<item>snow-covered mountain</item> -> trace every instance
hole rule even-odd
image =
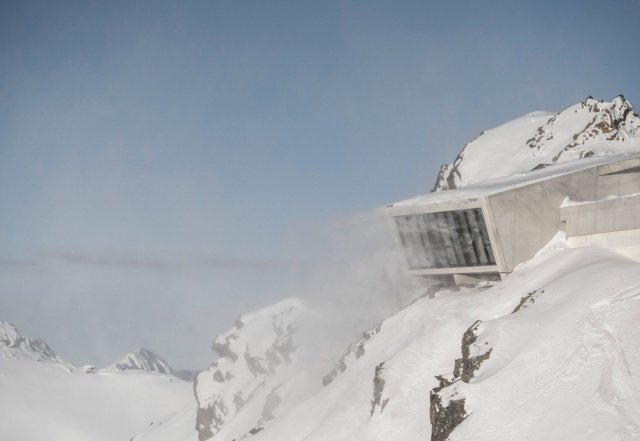
[[[0,320],[0,359],[26,359],[39,361],[64,363],[47,344],[43,339],[34,339],[23,336],[15,326],[7,322]]]
[[[453,163],[442,166],[434,187],[435,191],[458,188],[482,181],[530,171],[538,167],[543,167],[583,158],[612,155],[636,151],[640,150],[640,118],[633,110],[633,105],[621,95],[609,102],[589,97],[584,101],[559,112],[534,112],[482,133],[464,147]]]
[[[195,408],[192,385],[171,376],[143,371],[101,372],[77,367],[63,360],[42,340],[36,340],[22,335],[16,327],[6,322],[0,322],[0,440],[39,441],[43,439],[55,441],[106,441],[131,439],[133,435],[142,431],[152,422],[162,417],[167,418],[186,409]]]
[[[220,357],[209,368],[198,375],[194,387],[198,404],[196,425],[201,439],[208,439],[216,434],[221,439],[234,439],[259,432],[270,421],[309,394],[308,372],[300,369],[300,348],[296,336],[308,312],[298,299],[290,299],[263,310],[241,316],[230,331],[215,338],[213,348]]]
[[[164,359],[147,349],[142,348],[134,352],[130,353],[106,368],[102,369],[103,372],[122,372],[136,370],[171,375],[175,374],[173,370]]]

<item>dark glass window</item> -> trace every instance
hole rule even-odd
[[[481,208],[463,210],[396,216],[395,221],[402,245],[406,252],[410,269],[432,269],[439,268],[495,265],[495,260]]]

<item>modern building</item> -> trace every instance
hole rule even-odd
[[[413,275],[435,277],[462,283],[480,280],[505,278],[516,266],[532,257],[559,231],[565,231],[570,246],[600,245],[610,247],[636,260],[640,260],[640,154],[632,154],[579,160],[568,163],[548,166],[542,165],[527,173],[483,182],[458,189],[435,192],[389,205],[387,210],[393,221],[398,241],[405,251],[410,271]]]

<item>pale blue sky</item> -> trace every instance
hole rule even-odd
[[[140,345],[150,346],[178,367],[201,366],[212,357],[208,352],[210,336],[228,327],[239,312],[268,304],[292,292],[291,262],[315,259],[305,250],[322,246],[313,226],[431,189],[440,164],[452,160],[465,143],[481,131],[533,110],[560,110],[591,95],[608,100],[622,92],[633,102],[640,102],[639,1],[582,1],[323,2],[277,1],[127,2],[1,1],[0,12],[0,319],[12,321],[30,335],[46,337],[55,349],[74,362],[104,363]]]

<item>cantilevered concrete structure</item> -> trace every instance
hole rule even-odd
[[[632,258],[640,260],[640,154],[580,160],[546,167],[541,165],[531,172],[476,184],[459,189],[436,192],[392,204],[386,208],[392,217],[398,241],[405,251],[411,274],[418,276],[453,277],[459,284],[466,280],[504,278],[519,264],[529,259],[559,231],[565,231],[571,246],[601,245],[613,248]]]

